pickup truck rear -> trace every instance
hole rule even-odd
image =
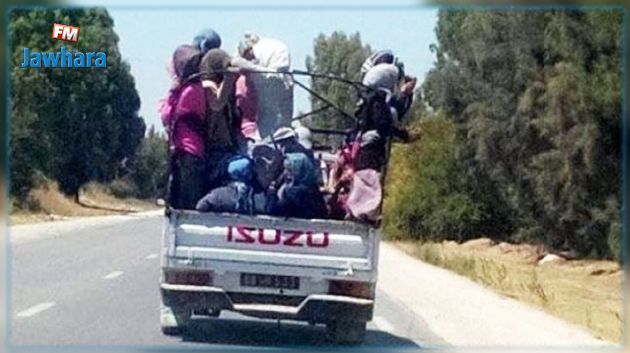
[[[376,281],[380,230],[358,222],[318,219],[314,220],[212,213],[167,209],[165,230],[163,237],[161,291],[163,305],[161,309],[161,325],[164,333],[173,334],[180,332],[190,322],[192,313],[218,317],[223,309],[254,317],[284,320],[294,320],[326,325],[333,339],[340,342],[355,343],[362,341],[365,334],[366,324],[372,317]]]

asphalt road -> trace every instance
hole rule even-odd
[[[218,319],[198,318],[184,336],[169,337],[162,334],[159,325],[160,298],[158,288],[162,217],[143,217],[132,220],[83,226],[34,234],[22,226],[12,230],[13,243],[11,257],[11,301],[10,344],[17,347],[64,345],[113,345],[131,348],[193,345],[219,347],[267,347],[326,346],[334,344],[326,336],[324,327],[284,321],[254,319],[226,311]],[[374,320],[368,325],[365,346],[418,348],[426,344],[442,345],[445,341],[430,332],[423,321],[414,315],[401,303],[378,289]]]
[[[111,216],[14,227],[10,229],[8,337],[9,348],[87,348],[143,349],[148,348],[228,348],[329,347],[334,344],[326,336],[324,327],[285,321],[259,320],[224,311],[219,319],[197,318],[183,336],[166,336],[161,333],[159,323],[159,256],[164,218],[155,213],[126,216]],[[581,328],[570,325],[537,309],[501,296],[465,278],[418,261],[387,243],[382,243],[380,252],[379,271],[374,318],[369,324],[364,346],[370,348],[441,348],[457,346],[478,347],[538,347],[574,349],[611,345],[595,338]]]

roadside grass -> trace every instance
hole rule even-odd
[[[122,197],[114,196],[109,190],[108,186],[98,183],[89,183],[82,189],[81,196],[81,201],[84,205],[96,207],[97,208],[108,209],[114,212],[135,212],[149,210],[156,208],[154,200],[144,200],[131,197]]]
[[[10,217],[11,225],[59,220],[72,217],[78,217],[121,214],[157,209],[154,203],[149,200],[141,200],[133,198],[119,198],[112,195],[106,185],[95,183],[87,184],[80,193],[80,204],[76,203],[73,198],[67,196],[60,192],[56,183],[50,182],[30,191],[25,202],[18,204],[13,201]]]
[[[451,242],[436,243],[400,242],[393,243],[406,252],[428,263],[450,270],[484,285],[505,296],[513,298],[538,307],[551,314],[587,329],[597,337],[607,341],[618,343],[622,342],[622,304],[622,272],[618,263],[608,261],[580,260],[553,262],[538,264],[540,249],[527,245],[493,244],[486,239],[478,239],[462,244]]]

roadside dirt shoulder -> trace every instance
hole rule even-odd
[[[492,290],[504,297],[515,299],[587,330],[596,337],[611,342],[622,342],[623,309],[623,272],[618,263],[609,261],[579,260],[570,260],[554,254],[545,254],[543,250],[535,246],[495,243],[487,239],[476,239],[460,245],[454,242],[433,243],[401,242],[393,243],[397,248],[425,262],[450,270]]]

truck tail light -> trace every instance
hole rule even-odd
[[[367,282],[347,281],[337,280],[329,281],[329,294],[350,296],[355,297],[370,299],[374,298],[374,284]]]
[[[205,286],[213,284],[213,271],[164,271],[164,278],[165,282],[171,284],[190,285]]]

